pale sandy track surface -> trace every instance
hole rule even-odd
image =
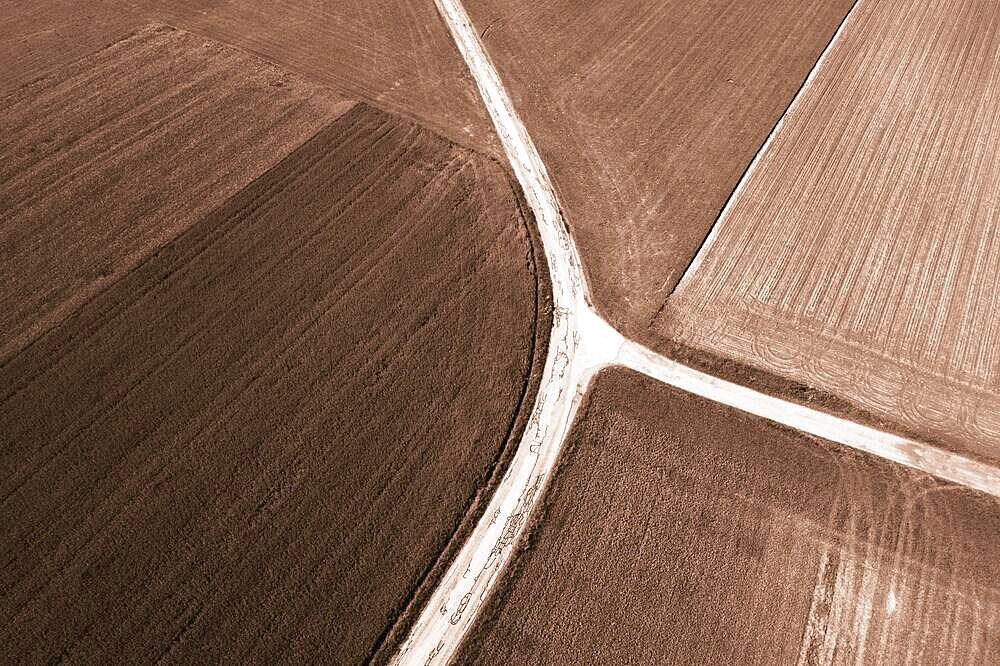
[[[659,355],[633,341],[625,341],[615,362],[686,391],[831,441],[848,446],[967,487],[1000,497],[1000,471],[995,467],[931,446],[889,433],[884,432],[801,405],[783,400],[693,369]]]
[[[521,122],[460,0],[435,0],[473,74],[515,174],[536,217],[551,275],[554,311],[552,335],[539,393],[526,434],[501,484],[483,516],[424,609],[393,662],[404,664],[446,663],[450,661],[506,565],[531,512],[548,483],[570,424],[595,371],[610,364],[624,365],[679,388],[804,431],[999,496],[1000,478],[992,467],[900,437],[884,433],[718,379],[669,360],[623,337],[591,309],[576,247],[568,235],[559,204],[539,154]]]

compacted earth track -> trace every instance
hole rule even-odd
[[[132,201],[148,226],[172,235],[128,266],[118,264],[94,290],[87,264],[61,288],[87,290],[58,321],[0,361],[0,638],[6,659],[23,663],[65,659],[88,661],[361,661],[382,651],[434,583],[453,543],[482,510],[481,502],[525,427],[521,405],[531,404],[548,329],[544,259],[538,259],[517,189],[498,163],[395,116],[360,104],[338,111],[299,148],[200,217],[183,205],[183,230],[173,231],[175,219],[147,201],[165,201],[130,172],[131,160],[99,160],[79,147],[41,156],[39,173],[55,172],[44,163],[79,155],[79,170],[100,186],[100,200]],[[101,125],[79,136],[137,134],[121,120],[141,113],[151,129],[169,124],[197,103],[147,105],[141,91]],[[26,248],[50,234],[30,206],[9,211],[4,230],[16,229]],[[156,27],[127,40],[112,59],[192,39]],[[48,193],[35,207],[64,207],[66,222],[100,229],[67,188]],[[171,143],[157,151],[138,148],[144,165],[175,166],[186,183],[188,154]],[[147,69],[142,58],[137,66],[122,65],[118,77],[171,94],[188,72],[168,69],[171,80],[144,83]],[[278,85],[275,98],[292,100],[272,122],[279,137],[312,106]],[[202,177],[236,179],[213,171],[214,134],[199,124],[190,140],[203,148]],[[92,149],[130,155],[114,141],[92,141]],[[50,84],[87,90],[74,76]],[[240,105],[252,141],[255,122]],[[211,57],[196,71],[215,71]],[[37,97],[61,99],[46,87]],[[26,194],[7,183],[9,196]]]

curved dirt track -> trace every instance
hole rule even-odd
[[[830,440],[874,454],[957,483],[1000,496],[1000,476],[994,468],[936,448],[841,419],[710,376],[659,355],[623,336],[592,310],[578,254],[567,229],[557,197],[540,156],[519,117],[460,0],[435,0],[437,5],[475,79],[514,172],[535,215],[548,262],[553,290],[553,329],[539,393],[523,441],[483,517],[435,591],[394,660],[398,664],[446,663],[451,661],[511,556],[530,514],[552,476],[562,446],[582,397],[598,369],[614,364],[625,366],[679,388]]]
[[[592,311],[587,302],[586,289],[578,255],[564,223],[554,191],[539,156],[517,116],[460,3],[443,0],[437,4],[470,67],[528,203],[534,214],[549,266],[553,305],[553,319],[548,353],[537,398],[530,417],[528,427],[512,461],[484,514],[433,594],[395,658],[396,663],[446,662],[452,656],[503,568],[535,502],[553,470],[563,440],[593,372],[613,361],[623,338]]]

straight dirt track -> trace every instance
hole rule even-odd
[[[70,317],[0,365],[0,522],[6,526],[0,535],[0,643],[10,661],[246,661],[359,662],[375,652],[424,585],[432,585],[438,561],[501,465],[508,439],[518,439],[520,405],[533,399],[532,368],[545,351],[534,339],[549,323],[535,316],[546,284],[536,285],[532,245],[514,188],[500,165],[397,118],[358,104],[264,175],[93,296]]]
[[[975,0],[887,3],[860,0],[835,44],[718,223],[719,227],[657,322],[657,332],[705,353],[744,364],[814,390],[834,410],[853,409],[968,457],[992,464],[1000,464],[1000,218],[997,213],[1000,189],[1000,10],[994,2]]]
[[[458,663],[953,663],[994,663],[1000,656],[1000,502],[993,498],[773,424],[622,370],[600,374],[569,438],[560,469],[515,568],[503,582],[457,659]]]

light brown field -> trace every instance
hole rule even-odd
[[[435,8],[433,1],[377,0],[370,2],[315,2],[235,0],[91,0],[69,3],[56,0],[39,0],[29,3],[0,0],[0,81],[0,94],[49,71],[110,43],[152,21],[162,22],[244,49],[312,81],[328,85],[354,99],[368,101],[384,109],[412,118],[461,144],[499,154],[498,142],[469,74]]]
[[[207,4],[201,0],[137,0],[140,12],[251,51],[348,95],[411,118],[458,143],[499,154],[498,142],[470,75],[432,1],[384,0],[302,2],[298,0],[216,0]]]
[[[861,0],[837,44],[725,216],[699,267],[679,288],[656,327],[659,332],[706,352],[748,364],[845,399],[866,412],[951,448],[992,462],[1000,461],[1000,104],[1000,5],[986,0],[944,0],[885,3]]]

